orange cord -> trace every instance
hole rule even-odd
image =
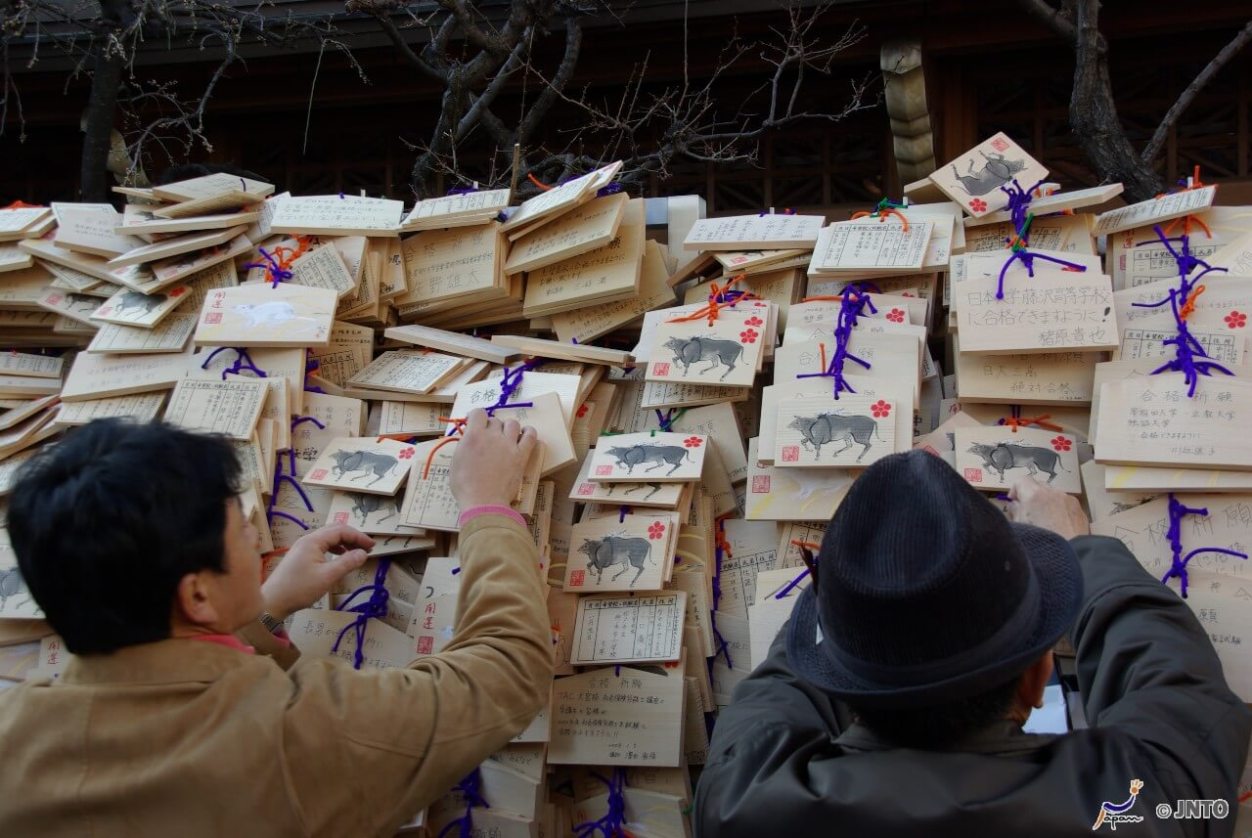
[[[793,546],[800,548],[812,550],[820,550],[820,545],[816,543],[793,539],[789,542]]]
[[[710,292],[706,306],[692,313],[666,321],[668,323],[688,322],[707,317],[708,323],[711,327],[717,319],[720,309],[734,304],[742,300],[759,299],[757,295],[747,291],[733,303],[718,299],[727,292],[741,279],[745,278],[747,274],[739,274],[732,277],[723,287],[714,282],[710,286]]]
[[[438,417],[438,421],[455,424],[454,435],[444,437],[431,448],[425,462],[422,474],[422,479],[427,480],[436,452],[448,444],[460,441],[465,428],[466,418]]]
[[[1183,306],[1179,309],[1179,320],[1186,320],[1194,311],[1197,298],[1206,290],[1206,286],[1202,284],[1195,287],[1189,294]]]
[[[543,191],[549,191],[555,187],[551,185],[546,184],[541,181],[532,173],[528,173],[527,177],[531,182],[535,186]]]
[[[896,209],[889,207],[885,207],[874,212],[866,211],[860,211],[852,214],[851,219],[856,220],[866,217],[878,217],[880,222],[886,221],[887,217],[893,215],[899,218],[905,232],[909,231],[909,222],[902,212]]]
[[[1048,421],[1050,418],[1050,414],[1044,414],[1037,417],[1009,417],[1004,419],[1004,425],[1010,427],[1013,433],[1016,433],[1019,427],[1023,427],[1036,426],[1040,428],[1052,431],[1059,432],[1063,431],[1062,427]]]
[[[2,209],[7,210],[11,210],[31,208],[46,208],[45,205],[27,203],[19,199],[4,207]]]

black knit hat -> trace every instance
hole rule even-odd
[[[799,675],[837,697],[895,707],[923,707],[980,694],[1023,672],[1059,639],[1075,620],[1082,597],[1082,579],[1075,555],[1065,538],[1037,527],[1012,523],[943,461],[925,452],[915,451],[880,459],[857,479],[827,528],[817,562],[817,579],[796,604],[789,626],[786,655]]]

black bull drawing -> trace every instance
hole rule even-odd
[[[336,477],[359,471],[364,473],[350,479],[356,480],[374,473],[375,479],[366,485],[373,485],[393,471],[399,462],[396,458],[388,455],[365,451],[335,451],[332,455],[335,461],[332,472]]]
[[[815,460],[819,460],[822,446],[832,442],[844,442],[844,447],[835,452],[835,458],[856,444],[862,445],[863,449],[855,462],[860,462],[872,446],[872,438],[882,439],[877,430],[877,422],[869,416],[823,413],[810,417],[795,417],[788,426],[799,432],[802,438],[801,443],[804,448],[813,448],[815,455]]]
[[[656,463],[644,471],[651,471],[666,464],[673,466],[666,475],[673,474],[690,457],[690,453],[685,447],[642,444],[629,447],[610,447],[607,452],[617,460],[617,465],[627,467],[628,474],[632,474],[634,466],[649,462]]]
[[[632,588],[643,572],[646,560],[650,559],[650,545],[647,539],[609,536],[600,539],[584,539],[584,543],[579,547],[579,552],[587,556],[588,571],[595,573],[598,585],[602,579],[604,570],[621,563],[622,569],[610,581],[615,581],[633,566],[637,572],[630,582]]]
[[[691,364],[703,361],[711,361],[710,365],[702,370],[698,370],[696,374],[703,375],[722,363],[727,368],[720,380],[724,380],[734,369],[744,350],[744,346],[738,341],[697,336],[687,339],[675,337],[667,340],[664,346],[673,352],[675,364],[682,368],[684,376],[688,374]]]
[[[1046,448],[1012,443],[987,444],[972,443],[968,451],[982,457],[986,468],[993,473],[998,473],[1001,481],[1005,480],[1005,472],[1010,469],[1026,468],[1031,476],[1043,472],[1048,474],[1048,483],[1052,483],[1057,474],[1056,470],[1059,465],[1063,471],[1068,471],[1061,463],[1059,453]]]

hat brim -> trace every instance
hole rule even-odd
[[[789,622],[786,649],[790,667],[801,677],[837,697],[852,701],[873,701],[885,707],[924,707],[973,696],[1002,684],[1022,672],[1054,645],[1075,621],[1082,601],[1082,578],[1076,554],[1064,538],[1047,530],[1013,522],[1012,528],[1027,557],[1040,589],[1038,613],[1031,629],[1023,632],[1018,643],[1009,651],[943,679],[905,687],[872,683],[851,673],[823,650],[817,639],[818,616],[814,585],[800,596]]]

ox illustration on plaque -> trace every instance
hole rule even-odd
[[[668,558],[676,546],[674,536],[678,528],[678,514],[671,512],[643,512],[623,516],[616,514],[584,520],[574,525],[570,533],[571,551],[564,575],[564,590],[575,592],[640,591],[660,590],[664,586]]]
[[[696,434],[644,432],[603,437],[591,455],[591,466],[588,477],[596,482],[631,482],[652,484],[695,480],[701,477],[708,437]]]
[[[773,465],[783,467],[863,467],[896,450],[896,403],[890,400],[844,393],[839,400],[813,399],[782,400],[779,404]]]
[[[974,216],[979,217],[1004,208],[1008,203],[1008,193],[1002,189],[1015,181],[1024,189],[1030,189],[1047,176],[1047,170],[1005,134],[997,133],[974,148],[964,153],[930,175],[930,179],[946,194]]]
[[[1074,437],[1059,431],[1021,426],[1015,431],[1007,426],[957,428],[954,433],[955,466],[964,478],[978,489],[1005,491],[1024,476],[1075,495],[1081,490],[1077,453],[1077,443]]]
[[[301,481],[307,484],[347,490],[355,493],[394,496],[407,477],[414,460],[414,446],[388,439],[338,438],[331,442],[305,474]],[[358,517],[370,515],[382,507],[363,507],[353,513]]]
[[[721,308],[716,318],[710,321],[704,316],[688,319],[694,315],[681,315],[660,322],[651,337],[645,375],[646,380],[657,382],[748,387],[752,385],[768,340],[772,340],[773,333],[770,329],[771,311],[767,302],[757,308],[758,301],[742,302],[740,308]]]

